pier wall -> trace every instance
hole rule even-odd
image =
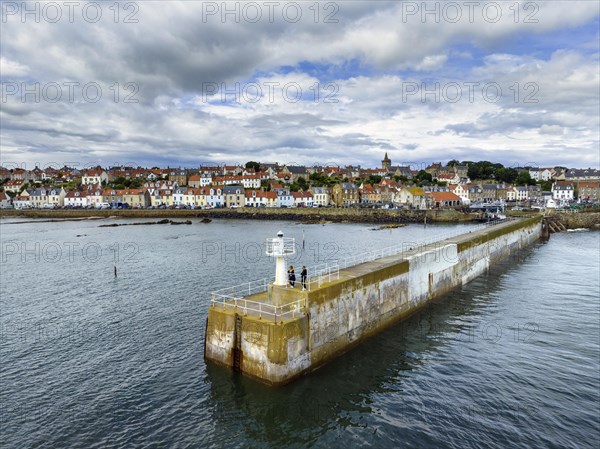
[[[429,302],[470,281],[487,270],[497,261],[517,254],[523,248],[539,239],[542,229],[540,217],[501,224],[422,247],[413,248],[400,255],[392,256],[351,267],[340,272],[340,278],[306,292],[296,291],[293,298],[305,297],[307,306],[306,312],[294,318],[277,322],[253,316],[244,316],[230,309],[211,307],[208,315],[205,348],[205,359],[229,366],[269,384],[282,384],[316,368],[353,347],[365,339],[418,310]]]

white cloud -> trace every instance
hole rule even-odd
[[[0,75],[4,78],[20,78],[28,74],[29,68],[25,65],[18,63],[20,62],[13,61],[3,57],[0,57]]]
[[[423,21],[420,14],[403,18],[402,4],[395,2],[340,2],[336,23],[315,23],[307,8],[303,19],[294,25],[280,19],[272,23],[224,23],[218,18],[203,23],[200,2],[141,3],[137,24],[114,23],[110,15],[95,25],[78,19],[73,24],[7,20],[2,30],[2,80],[27,77],[40,82],[102,82],[104,95],[101,102],[23,103],[17,95],[7,99],[1,111],[3,159],[18,157],[27,162],[71,158],[114,161],[136,160],[192,163],[219,157],[221,162],[247,158],[292,160],[307,163],[326,159],[374,165],[386,150],[395,161],[449,158],[456,154],[470,158],[505,158],[560,162],[561,157],[574,157],[560,149],[579,149],[579,161],[588,165],[597,164],[598,130],[598,44],[586,49],[562,41],[550,55],[513,54],[507,42],[519,36],[529,42],[569,27],[584,26],[598,19],[597,2],[538,2],[537,23],[524,23],[524,10],[516,24],[505,2],[501,21],[490,23],[477,14],[472,24],[465,14],[459,23]],[[205,96],[208,85],[258,83],[264,96],[254,103],[242,96],[240,104]],[[406,87],[424,83],[445,85],[454,81],[463,87],[463,97],[457,103],[418,93],[406,96]],[[133,82],[139,87],[138,104],[127,104],[110,100],[111,84]],[[503,88],[498,102],[485,101],[479,89],[471,102],[464,82],[496,83]],[[296,82],[305,94],[302,101],[290,102],[281,88]],[[442,75],[444,68],[457,60],[470,64]],[[276,83],[273,100],[266,98],[269,83]],[[324,101],[336,89],[335,102]],[[336,72],[350,74],[335,81]],[[480,51],[487,55],[478,67]]]
[[[565,132],[564,131],[563,127],[559,125],[551,125],[543,124],[540,128],[539,133],[542,134],[561,135]]]

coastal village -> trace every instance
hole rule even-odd
[[[530,167],[508,168],[489,162],[463,162],[433,163],[418,170],[408,165],[393,165],[386,152],[379,168],[364,168],[357,166],[306,166],[251,162],[241,165],[202,166],[192,169],[187,168],[95,167],[80,169],[67,167],[42,169],[0,168],[0,209],[17,209],[107,209],[112,208],[205,209],[255,207],[276,208],[312,207],[351,207],[425,209],[455,208],[483,204],[504,204],[516,207],[553,208],[579,208],[600,203],[600,170],[559,167]]]

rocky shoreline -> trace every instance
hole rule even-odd
[[[235,219],[276,220],[287,220],[305,223],[339,222],[391,224],[404,223],[447,223],[470,222],[478,215],[456,210],[441,210],[413,211],[401,210],[322,208],[308,209],[265,209],[239,208],[241,209],[183,210],[175,209],[161,210],[157,209],[143,210],[89,210],[85,209],[77,210],[0,210],[0,218],[31,218],[51,220],[87,219],[104,218],[156,218],[160,219],[183,218]]]
[[[29,218],[35,221],[56,222],[68,220],[76,220],[118,218],[160,219],[160,220],[200,218],[207,222],[213,219],[276,220],[287,220],[307,224],[322,224],[330,222],[341,223],[367,223],[383,225],[390,224],[427,223],[452,223],[471,222],[477,218],[479,214],[458,210],[395,210],[326,208],[270,209],[239,208],[241,209],[185,210],[174,209],[162,210],[63,210],[0,210],[0,218]],[[600,212],[565,213],[558,212],[554,214],[568,230],[581,228],[596,229],[600,228]],[[512,215],[509,210],[509,215],[522,216],[522,213]]]

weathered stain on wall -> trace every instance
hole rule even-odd
[[[241,316],[241,338],[235,339],[235,311],[210,307],[209,311],[205,350],[205,359],[234,367],[234,353],[241,354],[240,370],[245,374],[270,384],[282,384],[316,368],[347,351],[364,340],[416,311],[433,299],[442,296],[452,289],[470,281],[488,269],[495,262],[517,252],[538,239],[541,233],[541,222],[539,217],[502,224],[485,230],[446,240],[435,245],[417,249],[405,255],[378,260],[344,270],[339,280],[329,282],[309,292],[297,292],[307,300],[307,313],[296,318],[276,323],[268,319],[249,316]],[[240,348],[233,348],[237,341],[241,341]]]

